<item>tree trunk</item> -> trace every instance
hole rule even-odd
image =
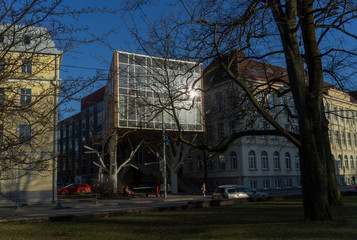
[[[328,125],[329,123],[325,116],[323,119],[323,139],[325,140],[324,144],[325,148],[325,156],[327,172],[327,179],[328,186],[327,184],[327,189],[329,204],[332,206],[339,206],[343,204],[343,203],[336,176],[335,168],[334,164],[334,160],[332,157],[329,138],[328,133]]]
[[[301,173],[304,213],[305,219],[310,220],[327,220],[331,218],[329,208],[327,193],[327,184],[328,186],[326,155],[327,150],[326,141],[322,138],[326,135],[326,130],[323,126],[323,121],[324,115],[322,97],[322,86],[323,80],[321,56],[317,45],[313,13],[313,5],[314,1],[307,0],[297,1],[287,1],[285,7],[285,12],[282,8],[280,1],[270,0],[269,5],[280,33],[282,43],[284,50],[290,85],[298,115],[299,121],[299,132],[301,145],[300,147]],[[303,38],[306,62],[304,62],[299,47],[296,25],[298,17],[301,21],[301,30]],[[305,76],[305,63],[306,63],[309,74],[307,79]]]
[[[327,220],[331,218],[328,201],[327,189],[328,183],[326,161],[325,154],[326,154],[323,136],[324,136],[320,113],[322,112],[319,104],[311,100],[310,96],[308,96],[307,106],[306,111],[307,115],[299,119],[303,121],[300,125],[300,135],[303,140],[300,150],[301,162],[301,174],[303,194],[304,214],[306,220]],[[316,97],[312,97],[313,100]]]
[[[171,192],[174,193],[178,193],[178,174],[175,172],[170,171],[171,181]]]

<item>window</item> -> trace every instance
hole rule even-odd
[[[32,73],[32,60],[28,59],[24,59],[23,61],[22,59],[22,73],[28,73],[26,74]]]
[[[229,121],[229,128],[230,136],[232,136],[236,130],[236,123],[233,119],[232,121]]]
[[[300,159],[299,155],[296,155],[295,158],[295,166],[297,170],[300,169]]]
[[[344,157],[344,165],[347,170],[349,167],[348,158],[346,154]]]
[[[232,170],[236,170],[237,168],[237,156],[235,152],[231,152],[230,155],[230,169]]]
[[[0,72],[4,71],[5,69],[5,60],[4,59],[0,59]]]
[[[342,156],[340,155],[339,154],[337,164],[337,168],[340,169],[342,168]]]
[[[275,183],[276,189],[280,189],[282,184],[282,181],[280,179],[276,179],[278,180],[275,180]]]
[[[250,183],[250,187],[256,189],[258,186],[257,181],[255,180],[251,180]]]
[[[5,88],[0,88],[0,105],[4,105],[5,103]]]
[[[267,124],[264,120],[260,120],[259,124],[258,125],[258,129],[261,130],[266,130],[267,128]],[[264,135],[260,135],[259,138],[266,138],[266,136]]]
[[[216,95],[216,99],[218,111],[222,111],[224,107],[224,105],[223,98],[221,93],[219,93]]]
[[[294,114],[298,113],[296,111],[294,100],[295,99],[291,98],[289,100],[289,108],[292,113]]]
[[[24,44],[27,45],[31,44],[31,40],[30,36],[25,36],[24,39]]]
[[[340,144],[340,141],[339,132],[337,131],[334,132],[335,136],[335,142],[336,144]]]
[[[268,156],[267,152],[263,151],[261,154],[261,159],[262,169],[265,170],[269,169],[268,160]]]
[[[280,101],[281,109],[280,108],[281,111],[285,109],[286,102],[286,98],[284,97],[280,97]]]
[[[351,132],[350,134],[348,131],[347,136],[348,145],[351,146],[352,142],[351,141]]]
[[[249,169],[253,170],[251,169],[255,169],[257,168],[256,163],[256,155],[254,151],[250,151],[248,156],[249,168]]]
[[[350,165],[351,169],[354,169],[354,163],[353,156],[350,156]]]
[[[218,129],[218,138],[220,139],[224,137],[224,123],[220,123],[216,126],[218,127],[217,131]]]
[[[193,163],[191,158],[188,162],[187,160],[187,171],[188,173],[192,173],[193,169]]]
[[[337,110],[336,106],[334,106],[332,107],[333,113],[332,112],[333,116],[333,119],[336,120],[337,120]]]
[[[292,188],[293,184],[293,183],[292,179],[287,179],[286,182],[286,187],[288,188]]]
[[[274,108],[275,104],[274,106],[274,95],[273,94],[269,94],[268,97],[268,104],[270,109]]]
[[[218,158],[218,171],[225,171],[225,158],[224,154],[220,154]]]
[[[20,124],[19,127],[19,143],[24,144],[30,144],[31,142],[31,129],[30,125],[22,124]]]
[[[264,179],[263,184],[264,189],[269,189],[270,187],[270,180],[265,180]]]
[[[274,152],[273,157],[274,165],[274,169],[280,169],[280,157],[278,152]]]
[[[325,106],[325,116],[328,120],[329,118],[329,106],[327,103]]]
[[[354,136],[354,145],[357,146],[357,134],[352,135]]]
[[[345,132],[342,132],[341,134],[342,140],[342,144],[345,145],[346,145],[346,143]]]
[[[200,154],[197,158],[197,170],[198,172],[202,172],[203,170],[203,164],[202,157]]]
[[[20,105],[24,105],[31,104],[32,98],[32,91],[31,89],[23,88],[21,89],[20,90]]]
[[[341,107],[339,110],[340,110],[339,113],[340,111],[340,115],[339,118],[340,116],[340,121],[343,121],[344,117],[344,111]]]
[[[291,160],[290,153],[286,152],[285,155],[286,169],[291,169]]]

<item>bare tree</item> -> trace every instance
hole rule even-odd
[[[61,0],[48,1],[40,0],[24,1],[13,0],[0,2],[0,87],[0,180],[9,179],[17,179],[29,173],[47,175],[51,173],[53,158],[56,151],[54,141],[59,107],[72,100],[78,93],[102,78],[101,72],[84,82],[80,78],[62,80],[59,74],[63,54],[83,44],[95,41],[98,37],[89,39],[79,37],[78,33],[87,32],[88,28],[63,23],[62,17],[75,18],[82,14],[103,11],[92,7],[79,9],[74,9],[67,5]]]
[[[219,1],[194,0],[190,1],[180,1],[175,4],[175,13],[164,17],[161,22],[151,23],[152,30],[147,38],[139,36],[137,32],[133,32],[144,49],[157,55],[162,55],[201,62],[207,65],[210,60],[215,63],[207,67],[206,76],[209,77],[210,72],[221,70],[236,83],[259,115],[273,126],[273,130],[257,131],[241,131],[234,134],[225,144],[217,146],[200,146],[181,137],[182,141],[197,147],[220,151],[235,139],[247,135],[279,135],[285,137],[298,148],[300,152],[304,210],[305,218],[311,220],[323,220],[330,219],[329,204],[341,204],[340,194],[337,185],[328,135],[328,123],[324,113],[323,100],[324,80],[328,79],[343,89],[351,86],[351,82],[343,81],[356,70],[346,61],[355,61],[356,51],[355,46],[344,44],[337,36],[354,42],[357,38],[347,27],[356,20],[356,4],[352,1],[339,1],[335,0],[325,1],[300,0],[290,1]],[[258,98],[261,91],[265,94],[275,90],[280,98],[288,93],[293,96],[296,113],[290,117],[298,119],[299,129],[298,134],[286,130]],[[250,59],[259,60],[259,62],[285,64],[288,78],[279,76],[268,79],[266,86],[250,86],[237,67],[241,66]],[[128,1],[128,10],[137,10],[146,3],[142,1]],[[286,85],[284,89],[276,89],[272,84],[280,82]],[[345,75],[339,68],[343,62]]]

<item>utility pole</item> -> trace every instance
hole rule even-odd
[[[165,130],[164,115],[164,109],[162,112],[162,122],[163,140],[163,169],[164,187],[164,199],[167,199],[167,181],[166,164],[166,145],[168,140],[166,136]]]

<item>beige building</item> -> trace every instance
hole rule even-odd
[[[0,28],[0,108],[0,201],[14,201],[22,204],[26,204],[55,201],[56,194],[55,187],[56,180],[53,173],[54,165],[53,154],[56,150],[54,125],[56,125],[57,111],[57,95],[60,82],[59,75],[59,70],[62,54],[56,47],[47,29],[39,27],[29,27],[18,25],[12,25],[2,24]]]
[[[257,136],[245,136],[236,140],[224,153],[194,152],[185,164],[183,171],[184,178],[190,179],[198,185],[205,179],[208,190],[212,190],[222,184],[242,184],[253,188],[269,190],[297,188],[301,188],[300,169],[300,162],[298,149],[285,138],[278,136]],[[205,118],[206,128],[205,139],[208,144],[217,145],[224,143],[233,133],[248,130],[272,130],[273,127],[260,117],[242,90],[220,69],[212,70],[215,63],[211,63],[206,70],[206,75],[204,80],[205,92]],[[357,133],[356,129],[357,123],[357,107],[356,100],[349,95],[326,83],[325,93],[326,113],[330,122],[331,147],[336,163],[336,171],[339,184],[354,184],[354,180],[357,173],[355,166],[357,165]],[[272,65],[247,59],[236,65],[237,74],[246,81],[253,92],[258,102],[287,130],[293,133],[298,133],[298,122],[294,102],[289,92],[282,94],[287,88],[283,81],[288,81],[286,69]],[[283,80],[277,82],[272,85],[266,80],[277,79]]]
[[[349,94],[342,91],[335,87],[331,86],[326,88],[325,97],[325,108],[326,116],[330,122],[329,127],[329,134],[332,153],[335,160],[335,166],[339,185],[354,185],[357,174],[357,114],[357,101]]]

